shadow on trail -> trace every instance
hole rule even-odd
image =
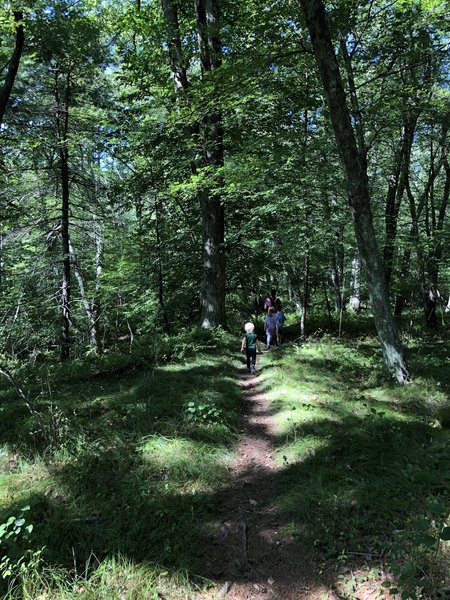
[[[120,554],[137,563],[155,562],[170,570],[186,570],[200,579],[265,584],[270,577],[285,594],[306,594],[322,581],[331,586],[339,575],[333,569],[318,577],[317,562],[354,552],[353,564],[366,565],[368,556],[378,556],[390,564],[386,550],[393,541],[389,532],[407,527],[413,519],[426,512],[430,500],[448,501],[450,464],[444,432],[435,431],[418,418],[411,423],[396,417],[369,413],[362,416],[333,407],[333,419],[325,417],[293,427],[290,439],[293,451],[303,458],[292,465],[287,459],[277,471],[261,464],[243,466],[236,477],[224,484],[218,476],[225,439],[230,438],[230,430],[214,430],[206,424],[186,424],[184,416],[186,400],[208,392],[229,422],[236,418],[240,392],[230,370],[218,361],[210,365],[176,370],[160,369],[142,379],[137,375],[125,386],[119,381],[104,388],[84,386],[84,395],[74,408],[80,427],[85,427],[84,436],[68,461],[51,463],[48,488],[30,493],[29,504],[39,546],[45,546],[46,562],[74,570],[74,561],[81,572],[92,556],[96,556],[92,566],[109,556]],[[280,442],[279,438],[257,423],[246,426],[249,437]],[[180,448],[167,466],[160,450],[165,443]],[[312,364],[320,380],[328,365]],[[200,443],[203,453],[195,455]],[[72,392],[77,399],[81,388]]]

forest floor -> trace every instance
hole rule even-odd
[[[240,435],[234,450],[236,457],[230,467],[231,488],[223,505],[219,507],[221,523],[217,543],[210,555],[211,571],[221,577],[218,588],[205,594],[198,594],[198,598],[224,597],[237,600],[278,599],[292,600],[303,598],[313,600],[327,598],[334,598],[334,594],[328,595],[328,590],[317,581],[310,554],[298,544],[293,544],[292,537],[281,534],[277,517],[277,508],[274,502],[274,477],[283,468],[272,458],[277,449],[272,438],[278,433],[275,420],[270,411],[271,399],[260,388],[259,370],[256,375],[248,375],[242,366],[240,370],[240,382],[243,391],[245,411],[241,424]]]
[[[275,417],[270,396],[265,392],[259,369],[255,375],[249,375],[241,365],[239,376],[244,398],[244,412],[240,425],[240,434],[234,449],[235,459],[229,467],[230,480],[225,500],[217,508],[220,518],[220,527],[216,541],[208,550],[208,564],[217,583],[214,588],[196,595],[196,600],[211,598],[229,598],[235,600],[302,600],[337,600],[354,597],[362,600],[373,598],[395,599],[382,584],[386,577],[382,570],[376,569],[376,577],[363,575],[371,570],[366,560],[365,569],[355,566],[351,579],[357,574],[362,580],[358,586],[358,596],[353,596],[345,585],[350,578],[342,576],[337,582],[323,573],[325,565],[320,570],[314,548],[297,542],[294,536],[282,528],[280,521],[276,481],[289,462],[284,455],[282,463],[274,458],[279,451],[279,440],[283,433]],[[332,561],[326,567],[331,568],[336,565]],[[262,369],[270,368],[271,364],[266,364]]]
[[[449,586],[450,424],[450,384],[448,340],[430,336],[408,339],[408,359],[415,379],[409,386],[397,387],[386,373],[376,339],[368,335],[337,340],[329,336],[289,343],[258,356],[256,376],[245,374],[234,336],[219,332],[182,338],[159,363],[119,353],[59,366],[45,365],[29,371],[24,384],[35,405],[52,427],[51,443],[42,437],[22,400],[9,387],[0,387],[0,548],[12,562],[11,574],[0,580],[0,595],[6,599],[73,600],[202,600],[220,598],[235,600],[368,600],[447,599]],[[29,538],[17,531],[7,540],[1,539],[11,518],[34,528]]]

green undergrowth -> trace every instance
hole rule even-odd
[[[49,438],[44,436],[23,402],[8,388],[0,387],[0,557],[0,569],[5,576],[0,585],[3,598],[80,599],[189,598],[217,577],[217,561],[211,556],[221,525],[220,502],[235,491],[228,473],[242,400],[236,370],[239,341],[226,333],[198,333],[173,339],[170,352],[137,353],[135,362],[121,355],[59,366],[39,365],[19,381],[45,421]],[[388,379],[376,339],[369,336],[352,341],[321,337],[307,342],[289,343],[258,358],[257,390],[268,395],[277,429],[275,458],[279,464],[269,500],[277,509],[276,521],[284,538],[300,544],[316,558],[317,576],[327,583],[346,586],[340,597],[356,600],[361,580],[377,581],[380,591],[383,577],[395,598],[395,589],[423,598],[439,598],[439,589],[446,587],[448,553],[445,529],[449,512],[450,468],[448,417],[450,381],[448,344],[430,337],[409,339],[408,360],[415,377],[413,383],[401,388]],[[259,485],[267,485],[266,474],[250,472],[248,477],[263,477]]]
[[[449,431],[440,417],[450,405],[450,371],[448,367],[450,351],[443,343],[412,344],[408,352],[408,359],[416,379],[409,385],[400,387],[388,380],[376,339],[368,338],[346,343],[324,338],[309,343],[291,344],[271,351],[261,361],[260,389],[269,395],[273,414],[278,428],[276,458],[282,469],[275,485],[276,502],[284,532],[300,543],[314,549],[318,560],[330,560],[338,572],[335,576],[344,579],[350,562],[363,564],[364,557],[375,557],[394,574],[402,589],[422,597],[439,597],[437,590],[448,586],[448,542],[439,539],[450,511],[450,474]]]
[[[21,508],[29,506],[23,517],[34,528],[26,540],[20,532],[0,541],[0,551],[12,561],[11,573],[0,583],[0,593],[6,597],[49,598],[185,598],[208,580],[207,554],[216,520],[214,509],[227,478],[238,415],[241,411],[241,393],[236,377],[235,339],[224,333],[194,335],[190,348],[187,340],[182,353],[157,366],[150,364],[103,377],[93,376],[87,365],[83,377],[63,379],[59,370],[43,382],[41,389],[31,387],[30,397],[47,422],[52,424],[54,437],[50,446],[40,439],[37,424],[21,401],[6,388],[0,388],[2,412],[0,431],[0,524],[12,515],[21,523]]]

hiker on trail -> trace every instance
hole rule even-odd
[[[247,361],[246,373],[251,373],[249,372],[256,373],[256,356],[257,348],[260,352],[260,345],[257,336],[254,332],[255,327],[253,323],[247,322],[244,327],[246,332],[242,340],[241,347],[241,352],[245,352]]]
[[[277,303],[276,291],[275,289],[271,289],[269,297],[268,295],[264,301],[264,312],[268,314],[268,312],[271,307],[275,307],[276,301]]]
[[[282,344],[283,340],[283,333],[284,329],[285,317],[284,313],[282,310],[282,306],[280,301],[277,306],[277,311],[275,314],[275,318],[277,326],[277,345],[279,346]]]
[[[275,319],[275,307],[270,307],[267,315],[264,320],[265,327],[266,341],[266,350],[270,350],[271,343],[276,343],[277,335],[277,323]]]

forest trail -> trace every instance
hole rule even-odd
[[[280,599],[291,600],[304,599],[313,600],[334,599],[335,595],[317,581],[311,558],[290,536],[283,536],[279,529],[279,523],[277,518],[275,481],[283,467],[274,462],[273,455],[276,450],[273,440],[277,433],[270,407],[270,400],[261,388],[261,380],[258,375],[247,375],[242,367],[239,376],[244,395],[245,411],[241,424],[240,433],[235,449],[237,457],[230,468],[231,483],[220,509],[217,540],[209,556],[211,571],[217,583],[216,589],[196,598],[227,598],[237,600]]]

